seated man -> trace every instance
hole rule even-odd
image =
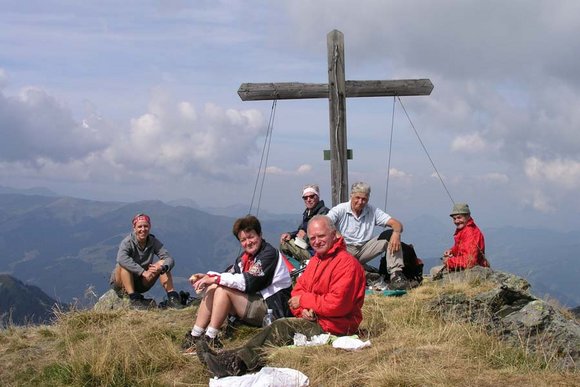
[[[256,370],[262,366],[262,358],[263,348],[270,346],[280,346],[292,344],[295,333],[299,332],[309,337],[326,332],[336,335],[350,335],[356,332],[362,320],[362,309],[365,293],[365,275],[362,267],[352,255],[347,252],[343,238],[337,236],[335,227],[329,218],[323,215],[316,215],[310,221],[308,227],[308,235],[315,253],[303,274],[299,276],[288,305],[296,318],[287,318],[276,320],[269,326],[262,329],[241,348],[216,353],[203,341],[199,342],[197,353],[199,358],[216,377],[239,375]]]
[[[305,262],[311,258],[310,248],[306,233],[308,223],[313,216],[318,215],[323,215],[328,213],[329,209],[325,206],[324,201],[319,199],[319,186],[314,184],[305,185],[302,191],[302,195],[306,208],[303,213],[302,223],[298,227],[297,231],[282,234],[280,238],[280,250],[283,254],[288,255],[301,262]],[[302,242],[306,243],[303,246]]]
[[[483,234],[476,224],[471,216],[468,204],[462,203],[456,203],[453,207],[451,214],[450,214],[456,227],[454,235],[454,246],[443,253],[443,266],[434,266],[431,270],[432,276],[436,277],[444,271],[456,271],[471,268],[477,265],[485,267],[489,267],[489,263],[485,257],[485,243]]]
[[[328,216],[336,225],[338,230],[343,237],[347,245],[347,251],[357,258],[362,265],[386,252],[387,270],[390,276],[390,288],[400,290],[409,288],[409,283],[402,271],[404,267],[403,255],[401,247],[401,235],[403,231],[403,224],[380,209],[368,204],[371,188],[367,183],[359,182],[353,184],[351,188],[350,201],[337,205],[329,211]],[[381,238],[373,235],[375,225],[392,228],[392,234],[389,239]]]
[[[191,333],[188,332],[182,346],[188,352],[195,351],[195,343],[202,339],[214,347],[219,348],[223,346],[217,336],[221,327],[229,315],[234,315],[249,325],[260,326],[268,308],[272,309],[275,318],[286,317],[291,315],[287,304],[290,296],[292,282],[287,268],[279,252],[262,238],[262,231],[260,221],[254,216],[249,215],[235,221],[232,232],[239,241],[243,252],[236,260],[233,266],[232,272],[197,274],[191,276],[190,281],[197,293],[204,292]]]
[[[161,284],[167,293],[167,307],[183,308],[179,294],[174,289],[171,270],[174,266],[174,260],[164,246],[154,235],[150,234],[151,222],[150,217],[144,214],[138,214],[132,219],[133,230],[131,234],[124,238],[120,244],[116,260],[117,264],[111,275],[110,282],[111,286],[115,291],[127,293],[133,307],[140,309],[154,306],[153,300],[146,300],[142,294],[146,292],[160,279]],[[155,254],[160,259],[154,263]]]

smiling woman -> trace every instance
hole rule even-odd
[[[145,299],[142,294],[150,290],[159,279],[167,294],[167,305],[176,308],[182,308],[179,294],[174,290],[172,271],[174,264],[174,260],[162,243],[155,236],[150,234],[151,220],[147,214],[139,213],[132,219],[133,231],[120,244],[117,256],[117,264],[111,276],[110,282],[113,289],[120,295],[128,295],[131,305],[138,309],[148,308],[155,306],[154,301]],[[157,256],[158,260],[153,259]]]
[[[189,280],[197,293],[203,293],[203,297],[191,332],[187,332],[182,347],[188,353],[195,352],[198,340],[205,340],[213,347],[220,348],[222,344],[217,336],[220,328],[230,314],[251,325],[260,326],[267,310],[272,309],[275,319],[291,315],[287,303],[290,296],[291,286],[290,275],[280,253],[262,238],[261,224],[256,217],[249,215],[235,221],[232,232],[239,241],[243,251],[229,271],[220,273],[216,272],[200,273],[192,275]]]

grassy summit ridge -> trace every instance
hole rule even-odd
[[[363,310],[364,320],[361,327],[372,343],[371,347],[358,352],[341,351],[328,346],[304,348],[273,348],[269,350],[269,365],[298,369],[309,377],[311,386],[490,386],[494,385],[529,386],[580,385],[580,374],[574,371],[562,372],[547,358],[530,354],[524,347],[514,348],[487,334],[482,327],[464,323],[445,322],[429,312],[428,303],[448,293],[476,294],[490,289],[492,285],[488,283],[469,284],[451,283],[440,287],[427,281],[424,285],[399,298],[368,296]],[[183,310],[162,310],[144,311],[122,310],[103,312],[80,310],[59,313],[53,325],[26,327],[10,327],[0,332],[0,378],[3,386],[126,386],[207,385],[210,376],[195,356],[187,356],[180,353],[179,345],[185,332],[191,328],[196,307]],[[225,341],[226,347],[234,347],[244,342],[246,337],[254,332],[253,328],[243,327],[236,331],[233,340]]]

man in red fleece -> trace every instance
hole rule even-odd
[[[467,269],[477,266],[489,267],[489,263],[485,257],[485,242],[483,234],[477,226],[472,218],[468,204],[464,203],[455,203],[450,215],[456,228],[454,235],[454,246],[443,253],[443,266],[437,266],[431,269],[431,275],[436,276],[444,270],[449,271],[455,271]]]
[[[216,353],[201,341],[197,350],[198,357],[216,377],[239,375],[259,369],[262,365],[262,348],[269,346],[280,346],[292,344],[295,333],[301,333],[309,337],[327,332],[336,335],[350,335],[356,332],[362,320],[362,309],[365,291],[365,275],[361,265],[352,255],[347,252],[344,240],[336,235],[336,229],[332,221],[325,214],[312,217],[308,225],[308,236],[315,253],[304,272],[298,279],[288,303],[295,318],[284,318],[276,320],[269,326],[261,330],[242,347],[237,349]]]

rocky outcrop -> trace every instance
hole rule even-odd
[[[105,311],[121,309],[129,307],[129,299],[125,297],[125,298],[120,297],[113,289],[110,289],[101,296],[93,308],[96,311]]]
[[[432,301],[428,307],[447,321],[464,321],[484,326],[489,333],[518,346],[525,346],[527,350],[539,354],[545,359],[551,359],[562,369],[577,369],[580,357],[580,325],[572,313],[564,312],[529,293],[530,284],[522,278],[509,274],[481,267],[476,267],[467,271],[444,274],[443,278],[435,282],[442,284],[453,282],[481,283],[483,281],[488,281],[495,286],[491,290],[471,296],[463,293],[446,294]]]

